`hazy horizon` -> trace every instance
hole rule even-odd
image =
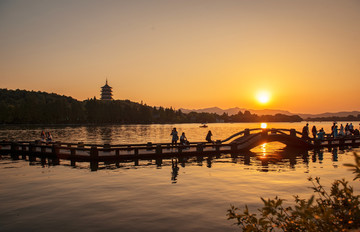
[[[235,107],[254,109],[275,109],[314,114],[326,112],[352,111],[360,109],[360,70],[358,66],[360,58],[360,2],[355,0],[343,1],[330,0],[308,1],[263,0],[253,1],[239,0],[213,1],[167,1],[163,0],[147,1],[142,0],[128,1],[97,0],[59,1],[26,0],[4,1],[0,2],[0,40],[0,72],[1,88],[52,92],[82,100],[100,96],[100,87],[104,85],[106,77],[113,88],[114,99],[126,99],[154,106],[195,109],[217,106],[223,109]],[[271,98],[266,104],[259,103],[254,97],[259,90],[269,91]]]

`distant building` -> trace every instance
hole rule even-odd
[[[113,100],[112,95],[112,86],[111,88],[108,84],[108,82],[106,79],[106,84],[102,87],[101,88],[101,100]]]

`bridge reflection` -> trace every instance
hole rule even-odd
[[[296,169],[300,164],[302,168],[309,168],[309,163],[317,163],[322,164],[324,159],[324,154],[331,155],[331,159],[335,168],[337,165],[338,157],[339,153],[344,153],[344,150],[339,150],[339,148],[333,148],[314,150],[304,150],[285,148],[277,150],[272,150],[267,148],[267,144],[263,144],[253,151],[239,153],[190,156],[181,156],[170,158],[163,158],[141,159],[137,158],[124,160],[118,160],[114,162],[73,162],[70,160],[62,160],[43,157],[39,159],[28,159],[27,157],[15,156],[6,156],[0,157],[1,159],[24,160],[29,162],[29,165],[39,165],[43,167],[47,167],[60,165],[80,169],[87,169],[92,171],[96,171],[118,169],[135,169],[141,167],[145,167],[166,168],[171,167],[171,182],[176,184],[179,177],[179,173],[180,169],[193,166],[205,166],[208,168],[216,168],[223,164],[233,164],[237,165],[241,168],[249,168],[261,172],[288,171]]]

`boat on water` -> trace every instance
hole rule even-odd
[[[200,126],[198,127],[202,128],[207,128],[208,126],[204,123]]]

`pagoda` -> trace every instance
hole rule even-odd
[[[113,100],[112,95],[112,86],[111,88],[108,84],[107,78],[106,80],[106,84],[102,87],[101,88],[101,100]]]

